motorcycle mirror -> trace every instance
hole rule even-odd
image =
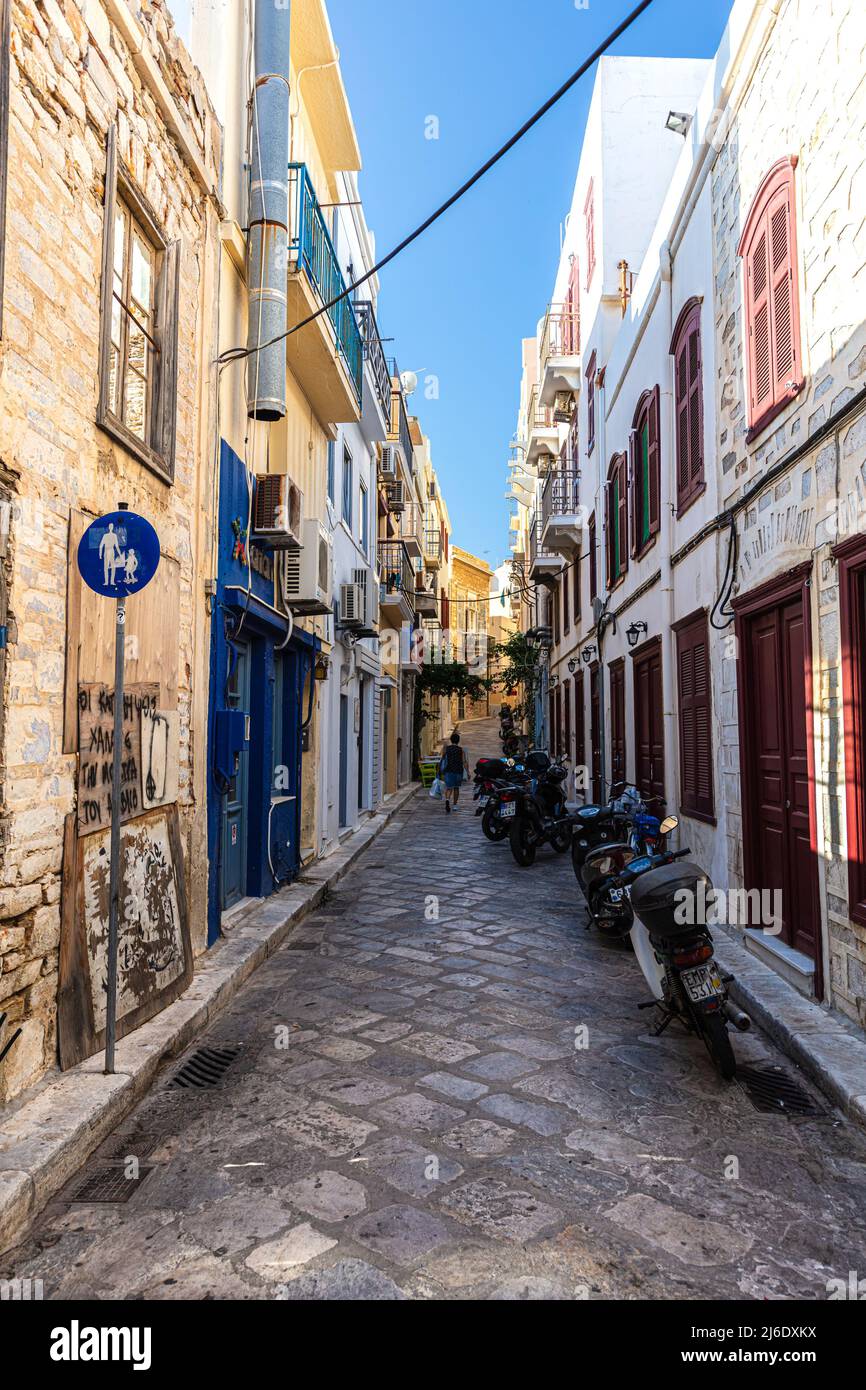
[[[515,764],[515,760],[512,758],[507,759],[507,766],[510,768],[514,768]]]
[[[679,823],[677,817],[671,816],[662,821],[660,828],[660,832],[666,836],[676,829]]]

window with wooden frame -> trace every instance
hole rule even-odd
[[[5,254],[6,194],[7,182],[9,105],[10,98],[9,87],[11,34],[11,0],[0,0],[0,337],[2,337]]]
[[[675,422],[677,466],[677,516],[681,515],[705,489],[703,424],[701,326],[701,298],[690,298],[681,310],[671,343],[670,352],[674,359]]]
[[[677,669],[677,688],[679,723],[680,767],[680,809],[691,816],[714,824],[714,794],[711,679],[707,616],[704,610],[676,625]]]
[[[572,684],[570,679],[566,678],[563,683],[564,752],[566,758],[571,760],[573,756],[572,751]]]
[[[798,159],[794,156],[781,159],[767,174],[753,202],[738,249],[744,264],[745,326],[749,392],[747,443],[752,441],[803,388],[800,334],[794,170]]]
[[[605,498],[606,503],[605,518],[606,579],[608,589],[614,588],[624,576],[628,567],[628,497],[627,456],[623,453],[614,456],[609,469]]]
[[[570,630],[570,612],[569,593],[568,576],[564,573],[561,585],[562,605],[562,624],[563,634],[567,634]]]
[[[574,678],[575,724],[575,767],[582,768],[586,763],[584,691],[584,675],[583,670],[579,670]]]
[[[596,385],[596,352],[592,353],[586,372],[587,432],[587,456],[591,455],[595,447],[596,417],[595,391]]]
[[[660,527],[660,391],[657,385],[653,390],[647,390],[641,396],[634,416],[630,439],[632,554],[640,558],[654,543]]]
[[[594,184],[591,179],[589,186],[584,210],[586,238],[586,260],[587,264],[586,285],[587,291],[591,284],[595,267],[595,229],[594,206]]]
[[[180,257],[180,242],[167,243],[152,211],[118,158],[116,128],[109,128],[105,179],[100,341],[100,386],[97,424],[165,481],[173,481],[175,465]]]
[[[560,628],[560,616],[559,585],[557,581],[550,592],[549,599],[549,603],[552,614],[552,627],[554,644],[559,644],[561,635]]]
[[[866,536],[858,534],[834,548],[839,578],[842,673],[849,913],[852,921],[866,927],[866,718],[866,571]]]
[[[590,518],[588,525],[589,549],[589,579],[590,599],[593,603],[597,595],[597,560],[596,537],[596,518],[594,512]]]

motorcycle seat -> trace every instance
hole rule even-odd
[[[589,805],[578,809],[576,813],[578,820],[588,825],[604,823],[613,819],[614,813],[610,807],[603,807],[595,805]]]

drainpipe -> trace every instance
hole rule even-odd
[[[286,414],[286,350],[284,340],[259,350],[259,346],[285,333],[287,324],[289,104],[291,0],[279,5],[260,0],[255,9],[250,201],[248,243],[248,341],[247,390],[248,416],[260,421],[279,421]]]
[[[668,351],[660,388],[662,422],[660,435],[668,442],[662,457],[666,459],[667,487],[660,492],[662,500],[660,522],[663,737],[666,777],[677,806],[679,788],[674,784],[674,770],[677,766],[677,724],[675,702],[675,641],[673,627],[675,619],[675,603],[673,573],[671,558],[673,546],[673,507],[676,494],[676,460],[674,406],[674,357]],[[672,340],[674,327],[672,288],[673,261],[670,242],[665,240],[660,249],[660,308],[663,320],[667,319],[666,335],[668,345]]]

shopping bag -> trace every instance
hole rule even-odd
[[[444,792],[444,785],[440,778],[437,776],[432,783],[429,795],[433,799],[442,799]]]

